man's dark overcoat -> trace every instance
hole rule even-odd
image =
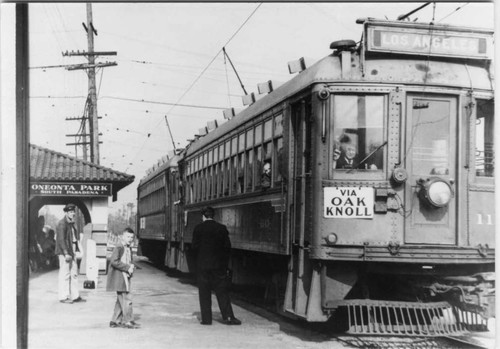
[[[213,220],[206,220],[195,227],[193,234],[192,247],[197,257],[197,270],[218,270],[227,269],[231,251],[231,245],[228,231],[225,225],[219,223]]]
[[[126,263],[122,262],[122,257],[125,252],[125,248],[131,248],[125,246],[119,241],[114,248],[111,256],[107,279],[106,289],[107,291],[128,292],[123,272],[127,273],[131,265]],[[130,255],[132,259],[132,251],[130,251]]]
[[[74,257],[75,253],[73,247],[72,227],[75,223],[69,223],[66,217],[65,217],[59,221],[56,227],[56,242],[55,255],[64,255],[68,254]],[[80,236],[79,232],[75,229],[75,236],[76,240],[80,241]]]

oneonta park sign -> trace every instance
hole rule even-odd
[[[85,196],[89,197],[104,196],[112,196],[112,184],[108,183],[68,183],[54,182],[50,183],[32,182],[30,184],[30,195],[37,196]]]

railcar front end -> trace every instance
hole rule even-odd
[[[288,311],[312,321],[324,321],[341,309],[348,312],[351,330],[369,334],[384,321],[391,320],[421,334],[416,326],[445,318],[448,323],[485,327],[485,319],[494,315],[494,259],[495,255],[494,178],[494,94],[490,68],[491,61],[492,35],[490,31],[414,23],[365,20],[362,46],[346,40],[333,43],[334,54],[317,63],[330,67],[327,74],[313,84],[311,95],[302,97],[291,104],[289,162],[291,176],[287,199],[291,219],[289,225],[293,246],[284,306]],[[421,302],[437,302],[433,313],[428,311],[429,304],[417,305]],[[427,331],[441,334],[441,328]],[[374,328],[361,326],[362,321]]]

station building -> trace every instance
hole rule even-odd
[[[80,266],[80,274],[86,274],[92,267],[94,272],[106,273],[106,262],[109,204],[110,198],[116,202],[118,192],[134,181],[134,176],[130,175],[87,161],[35,145],[30,144],[29,211],[29,223],[30,235],[29,242],[31,251],[41,230],[39,212],[45,205],[65,205],[69,203],[74,203],[78,207],[77,214],[77,227],[83,234],[82,246],[84,250],[83,257]],[[97,278],[87,275],[91,279]]]

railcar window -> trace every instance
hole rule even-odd
[[[260,184],[260,179],[261,178],[257,179],[258,177],[256,176],[260,176],[260,171],[261,173],[263,164],[262,162],[262,148],[263,147],[259,146],[255,148],[255,161],[254,170],[252,174],[254,178],[254,182],[258,187]]]
[[[193,177],[193,202],[197,202],[198,200],[198,174],[196,173]]]
[[[242,133],[238,136],[239,138],[239,142],[238,140],[239,146],[239,150],[240,152],[245,149],[245,135],[246,134]]]
[[[249,191],[251,190],[253,182],[253,175],[252,177],[253,169],[253,150],[249,150],[251,151],[247,151],[246,158],[247,162],[246,167],[246,173],[245,177],[246,183],[246,190]]]
[[[213,151],[214,152],[213,157],[213,163],[217,163],[219,160],[218,153],[218,149],[216,146]]]
[[[260,124],[256,126],[255,131],[255,145],[259,145],[262,141],[262,124]]]
[[[204,196],[206,184],[205,181],[206,181],[205,170],[201,170],[199,174],[199,179],[200,187],[198,199],[200,199],[197,201],[203,201],[205,194]]]
[[[274,136],[281,136],[283,132],[283,120],[282,114],[278,114],[280,115],[275,116],[274,121]]]
[[[246,147],[249,148],[253,147],[253,130],[251,127],[246,133]]]
[[[231,177],[231,192],[232,194],[236,194],[238,193],[237,178],[237,172],[238,168],[237,165],[237,156],[233,156],[232,158]]]
[[[272,183],[272,142],[267,142],[264,146],[263,153],[264,151],[264,158],[261,169],[260,180],[260,184],[263,189],[271,187]]]
[[[385,100],[384,96],[339,95],[334,96],[334,105],[333,138],[331,148],[331,165],[333,169],[340,170],[349,170],[354,169],[375,171],[374,170],[383,170],[384,164],[383,147],[380,146],[384,143],[384,120]],[[351,171],[346,171],[349,173],[355,173]]]
[[[229,140],[225,142],[225,158],[228,158],[230,155],[230,142]]]
[[[223,148],[223,144],[222,143],[219,147],[219,157],[218,155],[219,161],[222,161],[224,152]]]
[[[237,137],[233,137],[232,140],[232,146],[231,155],[233,155],[237,154]]]
[[[224,175],[224,184],[223,186],[224,190],[224,194],[225,196],[229,195],[229,182],[230,166],[228,158],[224,163],[224,170],[225,168]]]
[[[477,176],[486,177],[494,177],[494,163],[495,158],[494,149],[494,104],[493,100],[477,100],[477,111],[475,140],[475,168]]]
[[[213,181],[214,185],[213,190],[213,196],[215,199],[218,195],[218,186],[219,188],[218,181],[218,175],[219,173],[218,169],[218,165],[217,163],[214,167],[214,177]]]
[[[272,136],[272,120],[266,120],[264,124],[264,141],[269,140]]]
[[[238,160],[239,167],[238,168],[238,179],[239,193],[243,193],[244,191],[244,180],[245,160],[245,154],[244,152],[240,152]]]
[[[221,197],[223,196],[224,190],[224,174],[225,172],[224,161],[221,161],[219,164],[219,179],[218,177],[219,185],[219,189],[218,196]]]
[[[436,175],[447,175],[450,171],[450,125],[451,105],[449,100],[416,99],[413,100],[412,114],[412,126],[410,138],[407,142],[407,146],[412,155],[412,170],[414,174],[423,175],[435,174]]]
[[[275,139],[274,144],[274,152],[275,150],[274,158],[276,159],[275,164],[274,170],[271,170],[276,174],[275,181],[277,182],[281,182],[284,174],[285,173],[284,162],[284,156],[283,151],[284,153],[283,144],[283,138],[279,138]]]
[[[189,191],[189,198],[188,196],[189,203],[193,203],[194,201],[194,186],[192,181],[190,182]]]
[[[272,142],[268,142],[264,144],[264,159],[263,164],[261,170],[261,185],[263,188],[267,188],[271,186],[272,182],[272,153],[273,151]]]

